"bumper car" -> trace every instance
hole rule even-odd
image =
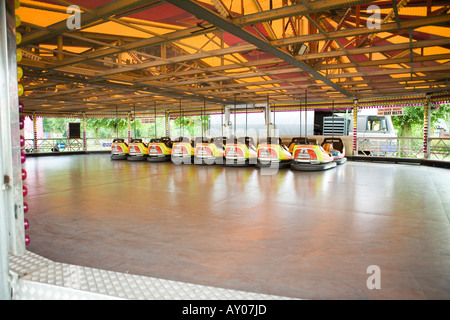
[[[226,142],[226,137],[217,137],[210,140],[205,138],[197,138],[195,142],[195,149],[194,164],[205,164],[209,165],[214,164],[223,164],[224,152],[224,146]]]
[[[132,161],[145,161],[148,156],[148,148],[146,144],[141,140],[143,139],[132,139],[129,145],[129,154],[127,158],[127,160]]]
[[[256,166],[260,168],[265,167],[288,168],[292,161],[292,155],[289,151],[287,147],[283,144],[281,138],[275,138],[267,138],[261,139],[258,145],[257,152],[257,162]]]
[[[171,160],[172,149],[173,143],[170,138],[166,137],[160,137],[162,138],[152,139],[151,140],[148,145],[148,154],[147,161],[152,162],[165,162]]]
[[[345,147],[343,142],[341,138],[336,138],[332,137],[334,138],[325,138],[321,145],[324,150],[333,158],[337,165],[339,165],[343,164],[348,160],[345,156]]]
[[[248,166],[253,165],[257,163],[257,153],[254,142],[252,137],[241,137],[237,139],[235,138],[228,140],[227,141],[224,154],[225,158],[224,164],[227,166]]]
[[[177,164],[190,164],[193,162],[194,158],[195,151],[193,147],[193,141],[187,137],[179,137],[178,139],[174,140],[172,147],[171,159],[172,163]]]
[[[126,160],[129,154],[129,148],[127,144],[128,143],[125,143],[124,139],[114,139],[112,143],[111,156],[111,160]]]
[[[336,167],[336,163],[333,157],[328,154],[322,147],[315,142],[304,138],[294,138],[290,145],[292,149],[293,160],[290,165],[291,169],[299,171],[321,171]]]

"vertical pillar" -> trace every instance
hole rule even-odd
[[[270,124],[270,105],[268,101],[267,103],[264,110],[265,121],[265,125],[267,129]]]
[[[128,143],[132,142],[131,141],[131,114],[132,113],[128,112],[127,118],[127,122],[128,138]]]
[[[267,97],[267,102],[264,110],[265,116],[265,126],[266,130],[265,134],[269,137],[274,136],[274,128],[275,130],[273,123],[271,123],[271,112],[270,108],[269,97]]]
[[[63,38],[62,36],[58,36],[57,39],[57,50],[58,48],[57,56],[57,60],[60,61],[63,59]]]
[[[165,127],[166,137],[169,137],[170,135],[170,114],[168,110],[166,110],[165,115]],[[156,122],[156,119],[155,120]]]
[[[270,123],[270,105],[268,100],[267,98],[267,102],[265,107],[264,110],[265,125],[266,131],[265,133],[268,138],[270,135],[270,127],[269,129]]]
[[[358,153],[358,149],[357,130],[357,125],[358,107],[358,100],[356,99],[354,100],[353,111],[353,155],[357,155]]]
[[[167,58],[167,47],[166,43],[162,43],[160,47],[161,51],[161,59],[163,60]],[[166,65],[162,65],[160,70],[163,74],[167,72],[167,67]]]
[[[25,237],[23,203],[23,194],[21,156],[18,89],[15,23],[15,0],[10,0],[0,1],[0,124],[0,299],[11,299],[11,290],[9,280],[9,253],[20,255],[25,252]]]
[[[230,137],[230,131],[229,131],[231,123],[230,118],[230,108],[227,106],[225,106],[224,109],[224,117],[223,132],[224,136],[228,138]]]
[[[87,144],[86,127],[86,115],[84,111],[82,114],[82,119],[83,141],[83,151],[87,152]]]
[[[428,146],[429,132],[429,123],[431,119],[431,111],[430,96],[426,94],[426,98],[424,104],[424,119],[423,146],[423,150],[424,158],[428,159],[430,155],[429,144]]]
[[[37,129],[37,119],[36,112],[33,111],[33,117],[32,115],[33,125],[33,152],[36,153],[38,152],[38,146]]]

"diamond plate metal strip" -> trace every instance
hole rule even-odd
[[[213,287],[122,273],[54,262],[29,252],[21,256],[10,256],[10,271],[13,276],[12,286],[13,292],[13,300],[31,299],[35,300],[42,299],[48,300],[97,299],[166,300],[270,300],[289,299],[284,297],[234,290]]]
[[[12,288],[13,292],[13,300],[106,300],[119,299],[116,297],[107,296],[85,291],[77,290],[70,288],[57,286],[43,283],[20,279]]]

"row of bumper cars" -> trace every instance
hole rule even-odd
[[[228,139],[224,137],[209,138],[199,137],[192,140],[187,137],[180,137],[172,141],[169,137],[153,138],[147,145],[140,139],[134,139],[128,144],[122,139],[114,139],[112,145],[111,160],[119,160],[161,162],[170,161],[175,164],[223,164],[227,166],[248,166],[255,165],[260,168],[266,167],[289,168],[299,171],[320,171],[329,169],[346,162],[344,142],[339,138],[325,138],[320,146],[316,140],[303,137],[294,137],[287,147],[280,138],[271,137],[261,140],[256,148],[252,137],[242,137]]]
[[[118,160],[141,161],[146,160],[152,162],[170,161],[170,157],[172,152],[172,141],[167,137],[161,137],[163,138],[152,139],[147,145],[140,139],[132,139],[128,145],[123,139],[114,139],[112,144],[111,155],[111,160]]]
[[[111,160],[126,160],[128,156],[129,152],[129,148],[127,143],[122,139],[114,139],[112,143],[111,156],[110,155]]]
[[[333,157],[324,150],[321,145],[319,145],[314,141],[309,140],[305,138],[295,138],[291,141],[290,148],[292,151],[293,160],[290,166],[292,170],[303,171],[321,171],[329,169],[336,167],[336,163]]]
[[[261,139],[258,145],[257,152],[257,161],[256,166],[260,168],[266,167],[277,168],[288,168],[292,161],[292,155],[287,146],[283,145],[281,138],[275,137],[271,137],[269,138]]]

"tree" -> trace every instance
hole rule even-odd
[[[408,106],[403,109],[403,116],[393,116],[392,119],[394,126],[399,132],[399,137],[408,137],[421,136],[423,135],[424,115],[424,106]],[[429,129],[434,128],[435,124],[441,119],[446,121],[450,121],[450,104],[442,104],[439,108],[431,110],[431,118],[429,122]]]
[[[63,138],[67,137],[67,124],[70,122],[79,122],[79,120],[78,119],[56,118],[46,118],[44,117],[42,122],[43,124],[43,131],[47,133],[51,133],[53,136],[56,135],[62,135]]]
[[[171,130],[172,128],[172,134],[175,135],[177,134],[187,136],[202,136],[202,124],[204,129],[203,134],[206,134],[207,128],[208,130],[209,116],[207,115],[203,116],[196,116],[186,117],[188,116],[177,117],[172,123]]]
[[[92,118],[87,118],[86,121],[86,129],[88,137],[110,137],[115,136],[122,131],[126,131],[127,125],[127,119],[114,119]]]
[[[103,138],[124,137],[128,137],[128,120],[115,118],[108,119],[100,118],[86,118],[86,129],[88,138]],[[206,134],[209,116],[194,116],[192,117],[179,117],[171,122],[171,132],[173,136],[184,134],[190,136],[202,136],[202,118]],[[132,120],[130,130],[131,137],[160,137],[166,135],[165,126],[165,117],[158,117],[154,123],[142,123],[141,119],[137,118]],[[45,133],[50,133],[54,136],[58,136],[67,137],[67,124],[70,122],[81,122],[81,119],[55,118],[43,118],[43,128]]]

